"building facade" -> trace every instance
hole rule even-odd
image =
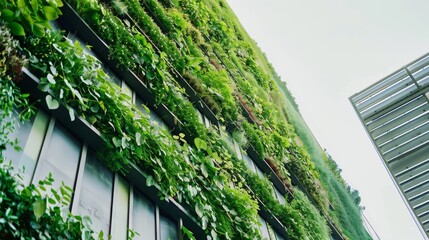
[[[429,82],[429,55],[425,55],[349,98],[385,166],[422,233],[427,240],[429,231],[429,161],[428,157],[429,149],[429,102],[428,98]]]
[[[37,111],[30,121],[16,125],[17,131],[10,138],[19,140],[22,153],[9,148],[3,153],[20,173],[24,185],[36,184],[50,174],[55,180],[55,190],[63,183],[74,190],[69,208],[73,214],[91,217],[94,230],[119,240],[129,238],[131,229],[140,234],[134,239],[188,239],[189,231],[197,239],[228,239],[254,239],[258,236],[269,240],[318,238],[344,239],[339,220],[334,223],[327,212],[335,210],[325,195],[322,201],[319,192],[322,188],[315,169],[307,169],[311,161],[303,148],[294,143],[295,131],[286,121],[277,123],[273,115],[283,114],[280,119],[287,119],[286,114],[272,107],[273,103],[261,102],[257,93],[266,97],[275,93],[275,83],[252,62],[250,47],[245,44],[236,55],[245,59],[235,59],[235,66],[222,60],[233,60],[219,44],[227,46],[232,40],[221,35],[202,36],[194,26],[171,6],[172,1],[113,1],[108,3],[89,0],[70,0],[61,7],[61,15],[51,24],[53,35],[45,31],[47,37],[20,39],[31,63],[28,68],[23,68],[23,78],[17,83],[23,92],[29,93]],[[202,1],[183,1],[183,11],[197,19],[204,18],[208,11],[197,14]],[[206,24],[221,34],[229,29],[211,18]],[[239,137],[233,137],[237,132],[246,135],[250,143],[239,143]],[[226,108],[237,105],[239,109],[225,110],[216,105],[232,100],[237,102],[221,105]],[[176,21],[161,21],[163,11]],[[299,202],[293,190],[303,192]],[[202,84],[193,74],[205,79]],[[44,10],[53,15],[50,6]],[[225,89],[227,80],[233,83]],[[255,93],[245,96],[246,90]],[[242,72],[239,66],[249,68]],[[207,27],[192,23],[203,29]]]

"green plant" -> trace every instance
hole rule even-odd
[[[14,109],[20,110],[19,117],[22,122],[30,118],[34,111],[28,100],[29,95],[21,93],[20,89],[13,83],[21,79],[21,68],[27,64],[27,60],[18,53],[19,47],[19,43],[13,39],[8,29],[4,26],[0,26],[0,50],[1,48],[0,57],[0,119],[3,119],[0,123],[0,151],[4,150],[9,145],[18,149],[19,148],[16,140],[10,138],[7,136],[15,130],[16,121],[13,117],[13,113]]]
[[[34,34],[37,36],[43,36],[45,33],[45,29],[51,29],[49,21],[57,19],[61,12],[59,8],[63,6],[62,0],[54,0],[50,1],[44,0],[18,0],[16,1],[3,1],[0,4],[0,12],[1,10],[0,18],[5,21],[7,25],[10,29],[13,35],[22,36],[30,34]]]
[[[5,164],[1,156],[0,161],[1,166],[0,171],[0,199],[2,199],[0,206],[0,239],[93,239],[92,235],[94,231],[90,228],[91,220],[87,217],[76,216],[68,212],[68,208],[72,194],[72,189],[62,184],[60,189],[53,189],[50,187],[54,181],[50,175],[44,180],[39,181],[38,186],[32,185],[26,187],[19,184],[15,178],[11,173],[13,169],[10,164]]]
[[[83,117],[100,130],[105,141],[105,148],[98,153],[109,157],[103,162],[113,170],[122,171],[132,162],[145,171],[148,176],[147,185],[157,184],[163,197],[170,196],[175,198],[194,214],[209,236],[224,238],[252,238],[259,235],[257,228],[256,197],[286,226],[292,239],[303,239],[307,235],[325,238],[323,224],[305,200],[299,200],[302,205],[291,203],[281,205],[273,198],[270,183],[256,175],[246,174],[245,166],[217,133],[198,122],[198,116],[192,104],[186,98],[186,94],[176,81],[175,69],[182,73],[187,72],[189,81],[220,119],[229,124],[234,122],[245,130],[235,134],[247,140],[287,185],[288,173],[284,166],[294,171],[323,213],[329,214],[346,235],[352,238],[364,235],[355,210],[343,213],[354,205],[340,177],[331,178],[331,172],[335,170],[324,165],[323,154],[319,154],[317,145],[298,121],[299,113],[295,112],[293,99],[285,86],[278,84],[279,78],[254,42],[250,39],[237,21],[224,1],[162,1],[146,0],[141,2],[130,0],[110,2],[108,6],[94,0],[69,0],[71,4],[79,14],[109,46],[109,56],[121,71],[129,69],[138,75],[155,97],[157,104],[163,104],[172,111],[180,122],[177,127],[183,134],[171,137],[168,132],[154,128],[145,116],[130,103],[130,99],[107,81],[108,76],[101,70],[99,62],[83,53],[83,48],[77,43],[71,45],[57,32],[38,32],[18,18],[10,20],[20,24],[28,36],[20,39],[31,62],[31,69],[41,80],[40,89],[48,94],[44,100],[52,110],[62,105],[69,109],[71,119],[78,115]],[[260,121],[259,126],[246,122],[238,109],[236,96],[245,96],[248,111]],[[316,216],[318,229],[309,228],[309,222],[303,220],[307,215]],[[307,147],[298,146],[294,141],[297,133]],[[223,64],[221,69],[211,62],[213,59]],[[8,2],[3,6],[16,7],[15,2]],[[2,11],[0,18],[10,15],[7,11]],[[335,207],[332,212],[328,207],[329,201]],[[10,80],[3,86],[14,86]],[[356,231],[346,229],[358,226]],[[236,216],[240,216],[240,221],[234,221]],[[21,64],[13,64],[18,70]],[[185,137],[195,141],[186,142]],[[44,38],[33,37],[45,34]],[[237,186],[228,189],[225,185]]]

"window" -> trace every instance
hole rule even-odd
[[[232,140],[234,147],[234,149],[236,153],[238,158],[242,158],[242,154],[239,144],[234,140]]]
[[[119,240],[127,240],[128,218],[129,189],[129,185],[123,178],[118,175],[117,174],[115,179],[114,194],[113,208],[112,227],[112,239]]]
[[[131,228],[141,236],[136,236],[135,239],[150,240],[156,240],[155,228],[156,230],[155,219],[155,208],[153,204],[148,200],[140,193],[137,191],[133,191],[133,201],[132,220],[132,224]]]
[[[33,181],[35,183],[44,178],[51,172],[55,181],[51,188],[58,189],[62,181],[69,187],[73,188],[76,176],[82,146],[80,142],[61,126],[60,124],[56,123],[52,132],[52,134],[45,145],[43,151],[46,151],[39,161]]]
[[[26,185],[30,184],[41,149],[49,121],[48,122],[49,118],[43,111],[39,110],[35,116],[29,121],[22,123],[17,123],[16,129],[14,134],[10,135],[10,139],[15,139],[16,137],[19,141],[19,145],[22,149],[22,151],[16,151],[11,147],[9,145],[4,154],[7,159],[12,161],[15,171],[19,171],[23,179],[23,183]],[[14,115],[17,117],[17,113]]]
[[[92,222],[92,226],[95,232],[103,231],[105,237],[109,234],[112,201],[113,181],[113,174],[107,169],[95,158],[95,154],[91,151],[89,151],[84,168],[83,178],[80,190],[80,196],[78,202],[78,208],[77,213],[80,215],[87,215],[91,217]]]
[[[151,123],[155,126],[157,126],[161,128],[167,129],[167,127],[163,121],[154,111],[150,111],[150,117]]]
[[[261,235],[263,240],[270,240],[270,236],[268,230],[266,221],[261,217],[260,218],[261,224],[260,229]]]
[[[121,89],[124,94],[130,97],[130,103],[134,103],[134,98],[133,100],[134,94],[134,93],[130,86],[124,82],[122,82],[122,89]],[[127,102],[126,104],[128,104]]]
[[[247,164],[251,171],[256,172],[256,167],[253,161],[247,154],[243,153],[242,155],[244,160],[245,160],[246,165]]]
[[[174,240],[178,239],[178,224],[169,218],[161,214],[160,217],[160,240]]]
[[[285,204],[285,200],[284,197],[276,187],[274,187],[274,188],[277,198],[281,204]]]

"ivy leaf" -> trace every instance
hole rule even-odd
[[[203,217],[202,218],[202,229],[205,230],[207,228],[208,220],[206,216],[205,216]]]
[[[182,230],[185,235],[186,233],[187,238],[191,240],[196,240],[196,239],[191,231],[189,230],[184,226],[182,226]]]
[[[11,22],[14,18],[14,12],[9,9],[4,9],[1,11],[1,15],[3,19],[7,22]]]
[[[141,134],[142,133],[138,132],[135,134],[136,140],[136,142],[139,147],[141,144]]]
[[[146,185],[150,187],[151,186],[153,186],[155,181],[154,180],[152,176],[148,176],[146,179]]]
[[[201,169],[202,173],[206,179],[208,176],[208,172],[207,168],[205,164],[201,164]]]
[[[53,75],[49,73],[47,76],[47,78],[48,82],[52,84],[56,84],[56,82]]]
[[[195,211],[200,219],[201,217],[202,219],[203,214],[203,210],[204,210],[203,206],[199,203],[198,202],[195,206]]]
[[[197,149],[201,150],[199,149],[207,150],[207,143],[203,140],[199,138],[195,138],[194,141],[195,145],[197,148]]]
[[[74,111],[71,107],[67,106],[68,111],[70,118],[71,121],[74,121],[75,120],[75,116]]]
[[[37,12],[38,11],[38,7],[39,5],[37,0],[31,0],[31,6],[34,12]]]
[[[50,70],[53,75],[56,76],[58,75],[58,73],[55,67],[51,64],[50,66]]]
[[[45,27],[42,25],[38,23],[34,23],[32,26],[32,32],[38,37],[43,37],[45,34]]]
[[[25,31],[21,24],[20,24],[16,22],[11,22],[8,24],[10,29],[12,33],[13,34],[17,36],[23,36],[25,35]]]
[[[45,99],[48,107],[50,110],[54,110],[58,108],[59,106],[59,102],[50,95],[47,95]]]
[[[39,220],[41,216],[42,216],[46,209],[46,201],[42,199],[39,199],[33,203],[33,211],[35,216],[37,220]]]
[[[222,182],[222,178],[219,176],[215,176],[214,181],[216,185],[219,189],[223,189],[224,187]]]
[[[120,147],[121,147],[121,140],[115,137],[114,138],[113,136],[112,141],[116,148],[117,146],[117,148]]]
[[[44,14],[47,20],[54,20],[58,18],[58,15],[55,9],[56,8],[54,8],[50,6],[44,6],[43,9]]]

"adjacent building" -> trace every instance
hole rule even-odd
[[[424,236],[428,240],[429,232],[429,53],[400,69],[374,84],[350,97],[351,102],[386,168]]]

